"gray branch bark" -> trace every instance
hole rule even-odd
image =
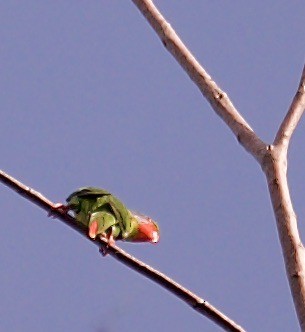
[[[287,178],[287,153],[290,139],[300,120],[305,108],[305,66],[297,92],[289,109],[277,133],[273,145],[268,145],[262,141],[236,109],[226,93],[221,90],[184,44],[174,30],[162,15],[151,0],[132,0],[159,37],[166,48],[173,56],[197,86],[209,103],[214,111],[227,125],[237,138],[240,143],[260,164],[265,174],[276,220],[287,276],[296,311],[301,329],[305,332],[305,266],[304,247],[301,241],[297,225],[297,219],[290,196]]]

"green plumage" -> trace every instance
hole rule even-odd
[[[98,235],[106,236],[110,236],[114,239],[122,239],[126,241],[146,241],[157,242],[159,238],[158,234],[159,230],[157,224],[147,217],[141,217],[127,209],[125,205],[117,198],[106,190],[92,187],[85,187],[73,192],[67,199],[67,206],[69,210],[73,210],[76,219],[89,228],[89,236],[94,238]],[[141,230],[143,227],[144,233]],[[148,231],[146,229],[150,227]]]

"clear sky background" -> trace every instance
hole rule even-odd
[[[170,55],[131,1],[13,1],[0,2],[0,136],[1,168],[54,201],[61,202],[78,187],[89,185],[105,188],[117,195],[131,208],[149,215],[160,223],[162,239],[158,245],[121,243],[124,249],[167,274],[205,299],[250,331],[298,331],[298,326],[287,282],[273,214],[263,174],[254,159],[243,150],[229,130],[213,112],[196,87]],[[163,289],[109,257],[102,258],[96,247],[61,222],[47,217],[46,213],[0,184],[1,231],[0,236],[0,331],[91,331],[95,332],[140,331],[219,331],[218,327]],[[296,90],[304,62],[305,29],[304,24],[305,3],[301,1],[181,1],[155,1],[165,16],[211,75],[229,95],[238,109],[264,141],[271,142]],[[301,232],[305,236],[304,139],[304,120],[294,135],[289,156],[289,181]]]

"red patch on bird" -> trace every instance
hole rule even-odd
[[[139,223],[139,227],[137,236],[134,239],[133,237],[133,241],[143,242],[147,242],[156,243],[159,241],[159,234],[158,230],[156,226],[153,222],[148,222],[146,219],[146,222],[143,222]]]
[[[89,227],[89,236],[90,238],[95,239],[97,235],[98,228],[98,224],[97,221],[93,221]]]

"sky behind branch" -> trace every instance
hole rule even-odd
[[[77,187],[92,185],[108,189],[122,199],[130,208],[148,214],[160,223],[162,239],[158,245],[122,244],[123,248],[175,279],[208,301],[250,331],[297,331],[298,327],[286,278],[273,215],[264,177],[255,160],[242,149],[231,133],[213,112],[198,90],[166,50],[131,1],[68,2],[6,1],[0,3],[0,68],[0,145],[2,169],[57,202],[62,201]],[[48,219],[46,213],[1,185],[2,230],[0,234],[0,284],[1,330],[6,331],[90,331],[99,332],[136,331],[219,331],[216,326],[190,309],[167,292],[108,257],[101,258],[96,248],[58,221]],[[191,6],[185,1],[156,1],[164,15],[204,67],[230,97],[237,108],[263,140],[271,142],[296,90],[304,63],[304,6],[303,2],[269,1],[252,3],[193,1]],[[304,121],[301,122],[293,138],[289,155],[289,180],[301,232],[304,236],[304,199]]]

